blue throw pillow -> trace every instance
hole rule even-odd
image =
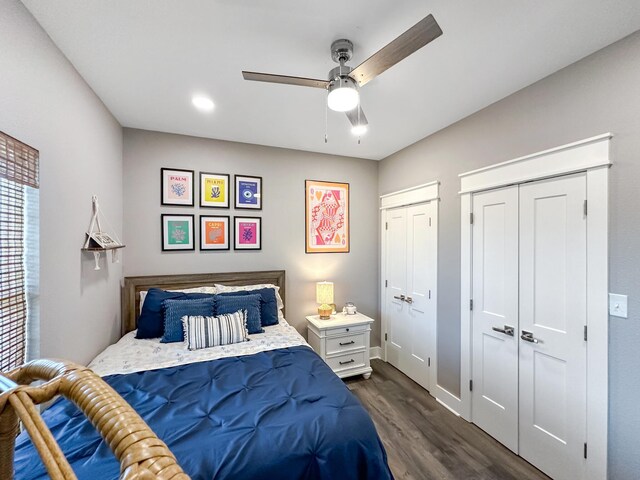
[[[187,316],[210,316],[214,315],[214,297],[209,298],[195,299],[168,299],[163,301],[162,304],[164,311],[164,333],[160,343],[167,343],[180,342],[184,341],[184,332],[183,328],[182,317]]]
[[[221,293],[217,296],[244,295],[252,295],[259,294],[261,297],[261,325],[264,327],[278,324],[278,310],[277,301],[274,288],[264,288],[262,289]]]
[[[215,305],[215,315],[230,314],[234,313],[240,310],[247,310],[247,329],[249,334],[262,333],[265,331],[261,326],[261,297],[258,293],[253,295],[217,295]]]
[[[170,299],[203,298],[212,297],[212,294],[194,293],[188,294],[181,292],[170,292],[155,288],[150,288],[147,293],[141,313],[138,319],[136,339],[143,339],[158,338],[163,336],[164,328],[164,322],[162,304],[164,300]]]

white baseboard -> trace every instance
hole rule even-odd
[[[379,346],[373,346],[375,347],[370,347],[370,359],[382,359],[382,348]]]
[[[437,401],[453,413],[460,417],[461,408],[462,404],[461,399],[457,397],[439,385],[438,384],[435,397]]]

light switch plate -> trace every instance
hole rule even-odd
[[[622,295],[609,293],[609,314],[616,317],[627,318],[627,295]]]

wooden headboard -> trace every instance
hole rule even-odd
[[[122,317],[121,334],[124,335],[136,328],[140,309],[140,292],[153,288],[158,288],[166,290],[175,290],[191,288],[202,286],[211,286],[215,284],[236,285],[234,286],[261,284],[273,284],[280,287],[279,293],[286,306],[285,287],[285,270],[275,270],[273,271],[241,272],[165,275],[147,276],[125,277],[122,289]]]

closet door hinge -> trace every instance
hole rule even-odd
[[[388,286],[388,280],[385,280],[385,288],[389,287]]]
[[[585,441],[584,446],[584,458],[587,459],[587,444]]]
[[[389,334],[385,333],[385,341],[389,340],[388,339],[388,335]]]
[[[587,216],[588,211],[587,200],[584,200],[583,208],[584,214],[584,216]]]
[[[587,341],[588,337],[588,332],[587,325],[585,325],[584,328],[584,341]]]
[[[388,230],[388,222],[385,222],[385,230]]]
[[[432,223],[431,218],[430,216],[429,219],[428,226],[431,227]]]
[[[431,360],[429,356],[428,358],[428,367],[432,366],[431,365]]]
[[[470,224],[472,224],[473,226],[474,221],[474,217],[473,213],[470,213]]]
[[[431,290],[428,290],[428,299],[431,299]]]
[[[471,379],[469,382],[469,390],[472,391],[473,391],[473,382]]]
[[[469,304],[469,308],[472,312],[473,308],[473,299],[470,299]]]

